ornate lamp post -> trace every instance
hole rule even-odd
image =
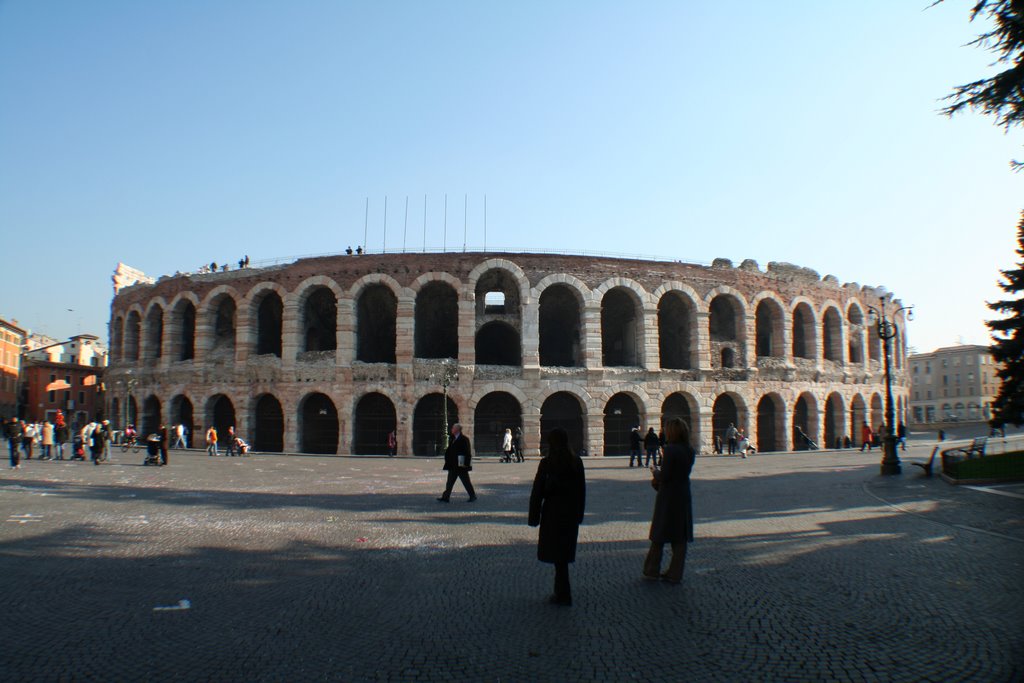
[[[883,442],[883,459],[881,465],[881,474],[886,475],[901,474],[901,465],[896,449],[896,437],[894,429],[895,413],[893,402],[891,373],[890,366],[890,342],[899,337],[899,330],[894,321],[895,317],[905,311],[907,320],[913,320],[913,306],[899,308],[892,312],[891,316],[886,317],[885,306],[885,297],[880,297],[880,308],[868,307],[869,317],[877,327],[877,331],[883,345],[884,368],[886,388],[885,425],[885,434]]]
[[[440,374],[432,373],[431,378],[440,383],[442,388],[443,401],[442,416],[442,432],[444,436],[444,449],[446,450],[449,444],[450,436],[448,421],[447,392],[448,388],[453,381],[458,379],[458,369],[453,359],[444,359],[442,363]]]

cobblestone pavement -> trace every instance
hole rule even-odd
[[[439,460],[274,456],[219,458],[173,451],[168,468],[142,467],[140,456],[116,455],[113,465],[37,461],[0,473],[0,679],[27,681],[340,681],[385,680],[564,681],[568,680],[719,681],[1018,681],[1024,679],[1024,491],[1010,486],[997,492],[951,486],[908,466],[900,477],[879,477],[878,451],[699,458],[693,475],[697,532],[682,586],[643,582],[639,573],[654,495],[644,471],[627,468],[623,459],[588,460],[588,512],[573,573],[574,607],[548,605],[553,569],[535,561],[536,531],[525,525],[528,492],[537,461],[519,465],[479,459],[473,474],[480,501],[469,505],[459,487],[448,506],[434,501],[444,483]],[[910,456],[923,461],[929,449],[915,444]]]

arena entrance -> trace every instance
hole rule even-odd
[[[586,444],[584,428],[583,408],[579,399],[573,394],[566,392],[557,392],[548,397],[541,406],[541,449],[543,453],[547,454],[547,437],[552,429],[561,428],[567,432],[570,449],[578,453]]]
[[[448,396],[447,401],[447,424],[444,423],[444,397],[439,393],[431,393],[421,398],[414,409],[413,422],[413,454],[419,456],[431,456],[443,454],[445,450],[446,436],[452,424],[459,422],[458,410],[453,400]]]
[[[474,452],[479,455],[497,455],[502,453],[502,445],[505,429],[511,429],[513,434],[522,427],[522,411],[519,401],[508,392],[493,392],[484,396],[477,404],[474,417]]]
[[[265,452],[284,452],[284,423],[283,410],[281,404],[273,395],[265,394],[258,398],[255,407],[255,418],[253,427],[252,446],[254,451]]]
[[[776,394],[768,394],[761,398],[757,407],[757,448],[759,452],[786,451],[786,445],[784,437],[785,431],[785,405],[780,396]]]
[[[143,416],[141,428],[139,432],[140,436],[144,438],[151,434],[158,432],[161,425],[161,404],[159,400],[154,394],[145,399],[143,406]]]
[[[299,428],[301,448],[301,452],[313,454],[337,454],[339,439],[339,423],[337,411],[331,399],[322,393],[309,394],[303,401],[299,413]]]
[[[361,397],[355,407],[353,427],[353,453],[359,455],[391,455],[387,443],[388,435],[397,428],[396,410],[391,400],[381,393],[373,392]]]
[[[208,415],[207,423],[213,426],[217,430],[219,448],[223,448],[227,443],[229,428],[236,425],[236,418],[234,406],[230,399],[224,395],[218,394],[210,399],[208,403],[207,415]]]
[[[639,409],[635,400],[626,393],[618,393],[611,397],[604,409],[604,456],[629,455],[630,451],[630,434],[633,428],[642,427]],[[641,429],[641,439],[647,429]]]

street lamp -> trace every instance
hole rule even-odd
[[[883,459],[881,465],[881,475],[901,474],[901,465],[896,449],[896,438],[894,430],[895,412],[893,404],[892,385],[890,366],[890,342],[899,337],[899,330],[894,321],[895,317],[902,312],[906,312],[906,320],[913,320],[913,306],[897,308],[888,318],[885,312],[885,296],[880,298],[880,308],[868,307],[869,317],[877,327],[877,332],[883,344],[884,367],[886,388],[886,401],[885,434],[883,444]]]
[[[431,373],[430,377],[435,381],[439,381],[442,388],[442,399],[443,403],[442,416],[442,432],[444,435],[444,447],[446,451],[449,444],[450,433],[448,423],[447,390],[450,385],[453,381],[458,379],[458,369],[453,359],[444,359],[442,363],[440,374],[435,373]]]

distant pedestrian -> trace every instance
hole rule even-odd
[[[572,606],[572,601],[568,565],[575,561],[579,527],[584,519],[586,496],[585,472],[582,459],[570,451],[566,430],[557,427],[548,434],[548,454],[540,461],[531,492],[529,508],[528,522],[531,527],[540,527],[536,557],[542,562],[554,564],[555,570],[554,591],[549,600],[553,605]]]
[[[502,443],[502,456],[501,461],[507,463],[512,462],[513,446],[513,438],[511,428],[506,428],[504,432]]]
[[[96,424],[91,434],[91,457],[93,464],[98,466],[103,459],[106,446],[109,439],[109,433],[103,424]]]
[[[451,440],[445,452],[443,470],[448,472],[446,485],[443,494],[437,500],[445,503],[449,502],[456,478],[462,482],[469,496],[468,502],[473,502],[478,499],[470,479],[469,473],[472,469],[471,460],[471,448],[468,440],[462,433],[462,425],[457,423],[451,426]]]
[[[21,422],[12,416],[9,421],[4,424],[4,434],[8,442],[10,467],[13,469],[20,468],[20,452],[21,442],[23,435],[23,428]]]
[[[187,448],[185,440],[185,428],[184,424],[180,423],[174,427],[175,438],[174,439],[173,448],[179,448],[183,449]]]
[[[736,453],[738,444],[738,431],[734,424],[730,423],[725,433],[725,437],[728,447],[728,453],[731,455]]]
[[[34,424],[23,422],[22,433],[22,447],[27,460],[32,460],[33,450],[36,434],[36,428]]]
[[[516,462],[522,463],[524,462],[523,443],[523,433],[521,427],[517,426],[513,433],[513,451]]]
[[[629,467],[633,468],[634,458],[635,458],[637,467],[642,467],[643,464],[641,448],[642,440],[639,431],[639,427],[633,427],[630,432],[629,437],[630,454]]]
[[[235,441],[236,439],[236,431],[233,425],[228,427],[226,457],[233,457],[237,455],[237,450]]]
[[[900,446],[902,451],[906,451],[907,428],[904,422],[898,422],[897,432],[898,442]]]
[[[653,427],[649,427],[648,432],[644,435],[643,443],[646,454],[645,466],[649,467],[652,463],[656,466],[658,463],[658,453],[660,446],[660,442],[658,436],[654,431]]]
[[[212,426],[210,426],[206,433],[207,452],[208,456],[215,456],[219,455],[217,443],[218,437],[216,429]]]
[[[861,431],[862,444],[860,449],[862,453],[866,449],[870,452],[873,445],[873,434],[869,425],[866,421],[862,424]]]
[[[69,438],[69,429],[67,424],[63,421],[62,415],[58,414],[58,419],[55,425],[54,431],[55,458],[58,460],[64,460],[64,450]]]
[[[653,484],[657,491],[649,536],[651,545],[643,565],[643,576],[648,579],[659,579],[677,585],[682,579],[688,543],[693,541],[693,516],[690,486],[690,476],[695,460],[695,453],[690,443],[689,429],[681,418],[671,418],[666,424],[667,443],[662,458],[662,468],[652,470]],[[661,574],[662,555],[665,543],[670,543],[672,550],[672,556],[667,570]]]
[[[50,460],[53,456],[54,434],[54,426],[48,421],[44,421],[41,428],[41,451],[40,460]]]
[[[397,437],[396,430],[392,430],[388,433],[387,440],[387,445],[389,457],[394,457],[397,453]]]
[[[166,425],[161,424],[158,433],[160,439],[159,444],[159,448],[161,463],[162,467],[168,465],[168,453],[170,442],[169,430]]]

